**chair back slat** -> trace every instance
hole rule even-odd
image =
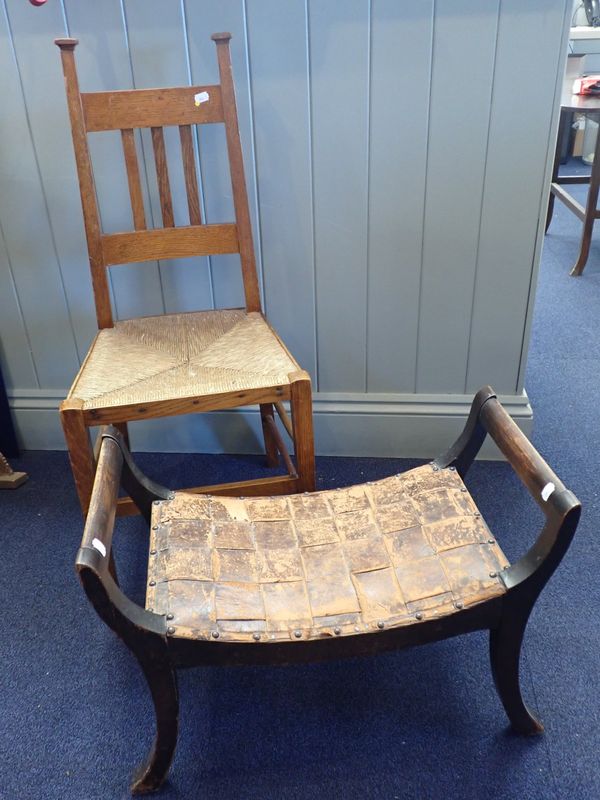
[[[134,227],[137,230],[145,230],[147,226],[146,223],[137,154],[133,129],[130,128],[121,130],[122,142],[124,153],[130,197],[133,217]]]
[[[189,125],[180,125],[179,128],[183,163],[190,225],[202,225],[199,194],[191,126]]]
[[[169,228],[102,235],[102,244],[104,260],[107,266],[169,258],[180,258],[239,252],[237,225],[231,223]]]
[[[219,123],[224,121],[220,85],[206,86],[178,87],[173,88],[124,90],[105,92],[81,93],[81,99],[87,133],[121,129],[194,124]]]
[[[152,127],[151,131],[159,193],[163,225],[166,227],[174,227],[174,220],[172,203],[164,138],[163,127]]]

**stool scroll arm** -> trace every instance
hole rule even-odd
[[[101,433],[102,440],[111,439],[118,445],[122,458],[122,471],[120,481],[122,486],[130,496],[139,510],[146,522],[150,524],[151,510],[151,505],[154,500],[170,499],[172,495],[171,490],[158,484],[144,475],[134,462],[122,433],[113,426],[107,426]]]
[[[501,575],[507,591],[502,600],[502,609],[498,625],[490,630],[490,653],[492,672],[498,693],[514,730],[520,733],[531,734],[541,732],[544,728],[523,702],[519,682],[519,664],[521,647],[527,621],[537,598],[567,551],[577,526],[581,510],[579,501],[563,484],[504,409],[490,387],[483,387],[476,396],[463,434],[446,454],[435,462],[440,466],[454,465],[462,476],[467,472],[487,433],[493,439],[533,498],[541,508],[546,518],[545,524],[532,547],[520,560],[505,569]]]
[[[446,452],[435,459],[433,463],[440,468],[455,467],[460,476],[464,478],[478,453],[486,436],[486,431],[480,422],[480,413],[487,400],[497,397],[490,386],[486,386],[478,391],[472,403],[468,419],[462,433],[456,441]]]
[[[114,565],[112,561],[112,539],[121,471],[126,474],[128,467],[119,432],[112,431],[104,435],[98,461],[97,473],[82,541],[76,559],[76,569],[85,592],[101,619],[121,638],[137,659],[147,680],[155,709],[157,729],[150,755],[137,772],[131,787],[132,793],[144,793],[155,790],[162,784],[170,766],[176,745],[178,726],[178,694],[176,676],[169,657],[165,617],[144,609],[131,601],[120,589],[114,578]]]

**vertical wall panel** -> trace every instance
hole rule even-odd
[[[463,392],[468,349],[474,278],[475,273],[492,88],[497,27],[496,22],[499,0],[437,0],[434,32],[434,48],[431,87],[425,222],[423,252],[416,391],[421,392]]]
[[[369,95],[369,0],[350,0],[342,4],[317,2],[309,2],[310,22],[309,28],[312,93],[312,117],[315,235],[317,279],[318,388],[323,391],[364,391],[366,387],[366,308],[368,113]]]
[[[0,72],[3,89],[0,119],[0,140],[4,156],[1,165],[0,217],[7,250],[12,266],[15,283],[27,324],[31,346],[40,382],[47,387],[60,388],[68,384],[78,367],[78,356],[49,219],[45,193],[40,178],[37,159],[53,156],[56,162],[60,147],[54,138],[53,121],[60,111],[55,108],[56,83],[62,83],[58,69],[52,69],[49,56],[55,48],[47,31],[54,27],[62,31],[61,15],[50,10],[47,14],[32,20],[36,9],[17,1],[7,5],[17,62],[13,56],[5,14],[0,15],[1,34],[4,44],[0,49]],[[27,95],[27,108],[21,89],[20,78]],[[50,96],[44,96],[44,85]],[[32,140],[28,120],[34,135]]]
[[[429,95],[420,89],[429,85],[432,52],[433,0],[410,4],[399,17],[396,0],[373,0],[369,174],[369,215],[367,363],[367,388],[369,392],[413,392],[414,385],[425,191]]]
[[[311,183],[308,67],[305,33],[306,17],[304,0],[296,0],[283,4],[276,0],[255,0],[248,5],[248,22],[259,192],[260,226],[262,237],[266,313],[298,361],[316,379],[315,302]]]
[[[189,69],[181,3],[177,0],[146,0],[143,4],[129,0],[125,5],[133,77],[136,88],[151,88],[159,86],[178,86],[189,85]],[[160,266],[165,310],[169,312],[194,310],[213,307],[208,258],[162,260]],[[190,225],[183,172],[179,133],[177,127],[170,127],[165,130],[166,149],[173,206],[176,225]],[[147,175],[151,191],[152,217],[157,228],[162,226],[154,158],[149,131],[144,131],[143,139]],[[160,18],[160,25],[155,24]]]
[[[38,382],[30,352],[26,328],[18,301],[7,250],[4,241],[3,233],[0,228],[0,365],[5,383],[10,386],[20,386],[34,389],[38,387]],[[0,181],[4,180],[0,174]]]
[[[245,4],[242,0],[221,0],[217,4],[211,0],[185,0],[188,42],[193,83],[204,84],[219,82],[215,43],[210,38],[214,32],[229,31],[233,37],[230,43],[233,72],[245,169],[259,278],[261,281],[260,242],[257,216],[252,114],[249,90],[246,39]],[[208,222],[233,221],[234,214],[225,138],[223,125],[208,125],[200,128],[200,158],[205,189],[205,202]],[[244,305],[240,260],[236,254],[211,257],[215,304],[218,307],[235,307]]]
[[[556,69],[556,55],[561,43],[562,8],[551,8],[542,0],[533,0],[525,7],[517,0],[503,0],[499,31],[484,195],[466,391],[472,391],[489,382],[499,391],[507,393],[518,390],[518,376],[531,273],[529,266],[533,261],[536,242],[532,234],[537,228],[539,217],[539,186],[543,183],[547,157],[548,138],[553,116],[554,84],[548,78]],[[530,39],[525,32],[536,24],[536,64],[530,64]],[[486,298],[495,298],[493,303],[486,302]],[[518,177],[526,174],[527,182]]]

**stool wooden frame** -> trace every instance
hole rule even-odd
[[[228,536],[228,547],[249,547],[238,539],[245,535],[239,509],[258,500],[205,498],[166,489],[146,479],[133,464],[120,432],[111,427],[104,430],[91,504],[76,565],[82,585],[100,617],[116,632],[137,658],[148,681],[156,713],[157,733],[150,755],[134,779],[131,789],[137,794],[159,788],[173,759],[178,727],[177,669],[200,665],[287,664],[362,655],[429,642],[481,629],[490,631],[490,658],[496,688],[514,731],[531,735],[544,730],[522,699],[519,681],[520,650],[527,621],[536,599],[568,549],[580,517],[580,505],[505,412],[492,390],[487,386],[476,394],[466,426],[454,446],[430,464],[385,480],[341,490],[262,499],[250,517],[277,520],[276,504],[290,504],[305,511],[324,503],[334,508],[339,532],[346,526],[346,541],[322,545],[323,521],[309,516],[294,518],[298,534],[308,538],[303,553],[307,578],[292,583],[303,592],[307,586],[313,618],[298,623],[294,609],[275,604],[275,613],[265,611],[266,621],[239,602],[240,592],[253,588],[235,582],[225,585],[228,592],[238,592],[235,615],[220,611],[217,585],[217,614],[211,617],[207,594],[195,594],[203,602],[194,608],[154,607],[163,598],[175,593],[176,582],[197,587],[203,571],[201,539]],[[462,481],[488,432],[544,513],[545,523],[535,543],[521,559],[509,565]],[[120,483],[130,493],[150,526],[148,583],[145,609],[129,600],[119,587],[111,546]],[[354,586],[369,577],[367,592],[357,592],[361,603],[357,614],[343,613],[343,576],[330,569],[336,548],[370,561],[370,565],[355,564]],[[262,574],[271,595],[290,598],[281,553],[270,529],[266,552],[230,551],[229,567],[260,555],[279,575]],[[405,598],[386,612],[381,592],[393,570],[377,560],[375,539],[383,531]],[[377,498],[386,505],[367,511],[378,522],[380,531],[363,530],[362,544],[346,523],[363,512],[352,510],[364,497]],[[436,583],[419,591],[432,577],[422,564],[432,567],[441,560],[459,576],[450,593],[441,593]],[[425,529],[407,528],[407,502],[421,519],[438,553],[415,553],[415,544]],[[176,525],[185,548],[170,548],[164,537],[173,536]],[[225,556],[214,549],[207,554],[220,560],[221,577],[231,581],[233,575],[224,575]],[[186,628],[181,612],[190,612],[196,630]],[[409,496],[394,497],[394,486],[406,487]],[[159,574],[165,563],[171,572],[162,584]],[[258,541],[258,523],[249,523]]]
[[[259,404],[268,465],[277,466],[280,454],[288,474],[229,484],[195,487],[191,491],[219,494],[278,494],[314,489],[314,455],[310,375],[301,369],[262,315],[229,49],[229,32],[214,35],[221,83],[217,85],[159,89],[80,93],[74,58],[76,39],[56,39],[61,53],[81,197],[99,332],[65,401],[59,410],[83,513],[87,513],[95,472],[95,455],[88,435],[90,427],[113,424],[127,437],[127,422]],[[245,297],[245,309],[174,314],[117,322],[113,320],[107,271],[110,265],[239,252]],[[120,129],[135,230],[107,235],[102,232],[88,143],[87,133]],[[208,225],[202,219],[194,154],[193,125],[223,123],[225,128],[236,222]],[[159,229],[147,229],[134,129],[151,128],[163,226]],[[190,226],[175,227],[163,129],[167,126],[179,126]],[[277,415],[294,443],[295,465],[291,459],[275,420]],[[138,513],[130,498],[120,498],[118,514]],[[212,361],[201,360],[212,346]],[[290,402],[291,420],[283,403]],[[196,362],[187,354],[196,353]]]

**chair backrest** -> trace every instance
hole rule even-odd
[[[231,253],[240,253],[246,307],[248,311],[261,311],[261,306],[237,115],[229,47],[230,33],[218,33],[211,37],[216,42],[220,84],[207,86],[85,93],[80,92],[74,56],[77,39],[56,39],[61,54],[81,197],[98,324],[100,328],[113,327],[113,320],[108,283],[107,268],[112,265],[160,259]],[[110,234],[102,232],[87,136],[90,132],[120,130],[122,139],[134,225],[134,231]],[[192,124],[224,123],[229,161],[236,223],[203,224],[201,214],[193,145]],[[150,128],[157,176],[163,228],[147,229],[134,134],[135,128]],[[179,126],[190,225],[175,228],[163,130],[164,126]]]

